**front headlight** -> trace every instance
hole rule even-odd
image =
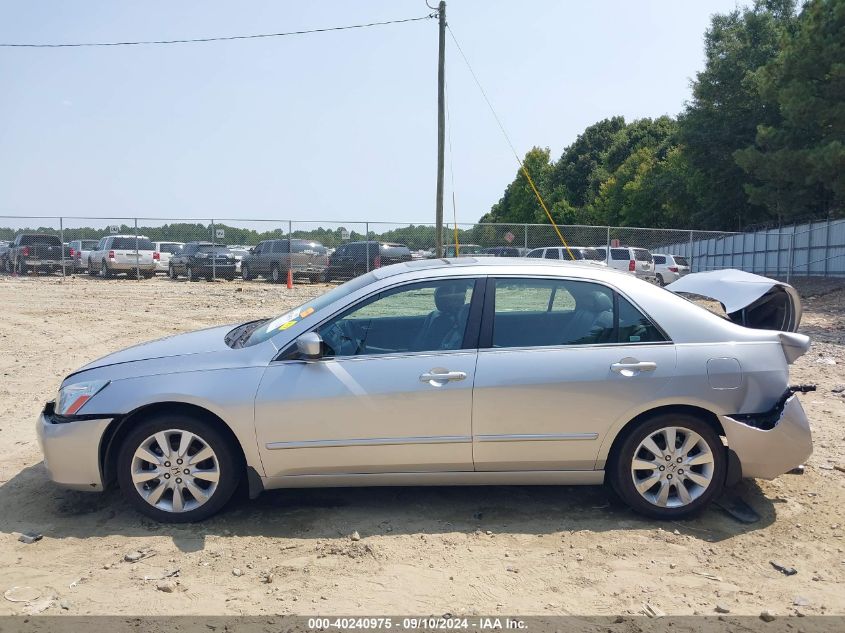
[[[56,414],[61,415],[74,415],[83,407],[85,403],[93,397],[106,386],[110,382],[107,380],[94,380],[72,384],[60,389],[55,409]]]

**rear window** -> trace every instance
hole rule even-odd
[[[387,257],[401,257],[410,256],[410,251],[407,246],[402,244],[388,243],[380,244],[380,255]]]
[[[225,246],[206,244],[208,245],[199,245],[196,250],[200,253],[206,253],[225,254],[229,254],[229,249]]]
[[[20,245],[32,245],[41,244],[53,246],[60,246],[61,244],[60,237],[48,235],[25,235],[21,237]]]
[[[673,256],[675,263],[682,266],[689,266],[689,264],[686,258],[681,256]]]
[[[326,254],[327,250],[323,245],[317,242],[308,242],[295,240],[291,242],[292,253],[311,253],[321,255]]]
[[[137,250],[143,250],[154,251],[155,249],[153,243],[147,238],[137,238],[132,237],[128,238],[119,237],[113,239],[110,248],[117,250],[129,250],[134,251],[136,248],[136,241],[137,243]]]
[[[180,244],[172,243],[161,243],[159,248],[160,252],[172,254],[175,254],[181,251],[182,247]]]
[[[634,251],[635,259],[638,261],[643,261],[652,262],[653,260],[652,256],[650,252],[644,249],[633,249]]]
[[[82,240],[80,243],[80,248],[83,250],[92,250],[96,248],[98,244],[98,240]]]
[[[616,260],[630,260],[630,254],[629,249],[625,248],[611,248],[611,259]]]

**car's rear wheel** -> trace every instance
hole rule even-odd
[[[171,264],[168,269],[168,274],[169,278],[173,280],[177,280],[178,279],[178,275],[173,265]]]
[[[634,510],[654,518],[663,519],[675,519],[697,513],[723,490],[726,472],[726,451],[718,434],[704,420],[689,414],[671,413],[656,416],[645,421],[627,435],[615,455],[610,475],[614,489]]]
[[[658,285],[662,287],[666,285],[663,277],[662,274],[657,274],[657,279]]]
[[[193,270],[192,267],[188,266],[186,268],[186,277],[189,282],[194,282],[199,281],[199,278],[195,275]]]
[[[244,281],[249,281],[252,279],[252,275],[248,265],[246,264],[242,264],[241,271],[241,276]]]
[[[105,259],[101,260],[100,276],[104,278],[111,278],[113,275],[109,269],[107,263]]]
[[[87,269],[90,276],[96,276],[97,272],[94,268],[92,264],[92,260],[90,258],[88,261],[88,265]]]
[[[281,283],[281,274],[280,269],[278,265],[274,265],[271,272],[271,279],[273,283]]]
[[[139,423],[125,439],[120,449],[117,462],[118,481],[123,493],[131,504],[142,513],[154,519],[165,522],[189,522],[202,520],[216,513],[229,501],[237,486],[242,468],[238,457],[230,447],[231,442],[212,425],[190,416],[181,414],[161,414]]]

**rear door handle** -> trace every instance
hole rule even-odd
[[[453,371],[434,369],[429,372],[424,373],[419,376],[419,380],[422,382],[431,384],[437,386],[453,381],[460,381],[467,378],[466,372],[458,371]]]
[[[656,362],[646,361],[641,362],[625,359],[621,361],[610,365],[611,370],[624,376],[632,376],[644,371],[655,371],[657,367]]]

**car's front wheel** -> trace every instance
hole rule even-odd
[[[625,437],[611,465],[611,481],[615,490],[634,510],[657,519],[676,519],[693,514],[702,509],[722,491],[726,475],[727,459],[726,451],[718,434],[703,420],[692,415],[671,413],[655,416],[636,427]]]
[[[244,281],[249,281],[252,279],[252,275],[248,265],[246,264],[242,264],[241,271],[241,276]]]
[[[229,501],[237,486],[241,469],[239,459],[230,447],[231,442],[212,425],[190,416],[179,414],[163,414],[140,422],[123,441],[117,462],[119,484],[123,493],[131,504],[142,513],[156,520],[166,522],[189,522],[202,520],[218,512]]]

